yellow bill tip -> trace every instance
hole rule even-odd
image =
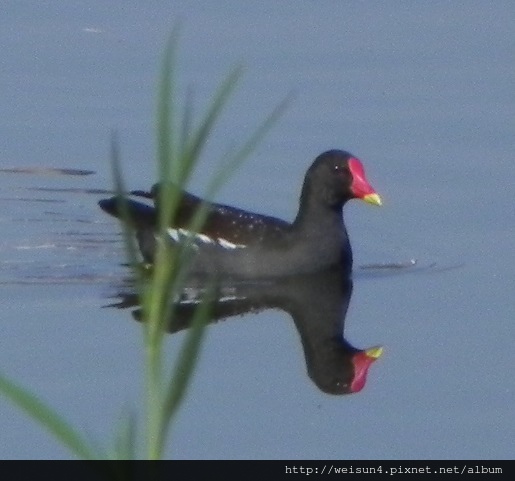
[[[380,206],[382,205],[382,201],[380,197],[377,193],[372,193],[364,196],[362,199],[366,202],[373,205]]]
[[[376,346],[366,350],[365,352],[367,356],[372,358],[377,359],[381,356],[384,350],[382,346]]]

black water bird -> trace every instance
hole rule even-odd
[[[348,274],[352,268],[352,250],[343,218],[342,208],[348,200],[356,198],[375,205],[381,205],[381,199],[368,182],[361,161],[349,153],[338,150],[330,150],[318,156],[307,171],[302,188],[297,216],[291,223],[277,218],[248,211],[226,205],[207,202],[188,192],[181,192],[179,205],[167,231],[170,242],[177,244],[189,237],[194,249],[194,259],[190,267],[192,275],[214,275],[240,279],[253,279],[274,278],[313,272],[341,265]],[[132,196],[152,199],[155,205],[148,205],[131,198],[127,199],[128,212],[135,229],[140,250],[145,261],[152,263],[155,255],[159,219],[160,185],[156,184],[150,192],[132,191]],[[114,217],[121,218],[120,199],[113,197],[99,201],[100,208]],[[209,213],[201,229],[196,232],[191,232],[191,220],[201,205],[205,205]]]

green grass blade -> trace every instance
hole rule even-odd
[[[213,290],[212,287],[195,312],[194,318],[183,345],[178,360],[166,391],[162,416],[161,445],[164,446],[172,421],[179,407],[185,396],[194,371],[200,349],[203,332],[213,300]],[[224,167],[214,176],[210,185],[212,194],[227,178],[227,174],[233,172],[236,166],[240,164],[253,150],[284,112],[291,99],[287,98],[276,107],[249,138],[229,159]],[[194,232],[199,231],[209,213],[205,203],[197,211],[188,229]],[[203,127],[211,123],[211,127],[205,132],[197,132],[197,142],[204,143],[203,136],[208,134],[216,117],[204,120]],[[227,84],[226,88],[221,91],[221,96],[228,95],[237,77],[233,77]],[[183,280],[180,275],[176,278],[177,283],[172,290],[174,294],[180,290]],[[209,114],[219,112],[224,103],[218,105],[215,101]],[[182,252],[188,254],[189,242],[187,242]],[[180,265],[184,265],[184,259],[181,255],[178,260]]]
[[[233,153],[226,156],[222,159],[221,166],[217,172],[212,178],[209,184],[206,194],[206,198],[212,198],[213,195],[230,176],[252,152],[279,119],[284,113],[291,101],[291,96],[288,96],[274,108],[272,112],[268,115],[258,127],[242,145],[242,146]]]
[[[105,458],[94,449],[88,443],[78,432],[51,408],[31,393],[0,374],[0,392],[10,400],[16,407],[25,412],[39,424],[50,432],[62,445],[66,447],[79,458],[91,460]]]
[[[193,239],[188,239],[178,248],[172,249],[168,242],[166,230],[177,211],[182,190],[186,187],[191,175],[222,112],[240,77],[241,69],[237,68],[228,75],[217,90],[204,115],[197,125],[193,126],[193,105],[189,91],[182,111],[179,115],[175,98],[177,32],[176,28],[167,43],[159,82],[157,120],[158,162],[158,176],[161,186],[155,200],[159,207],[159,230],[151,282],[142,293],[142,312],[146,327],[145,350],[146,354],[147,422],[146,430],[147,454],[150,459],[157,459],[162,456],[172,420],[185,396],[200,350],[203,330],[212,302],[202,302],[195,313],[191,328],[185,336],[178,359],[169,378],[165,373],[169,370],[163,368],[163,341],[168,320],[173,321],[175,305],[174,300],[184,287],[188,268],[193,252]],[[216,190],[231,171],[250,153],[283,112],[286,102],[282,102],[237,151],[226,159],[225,165],[211,183],[211,191]],[[199,231],[208,213],[207,205],[203,205],[196,213],[188,228],[192,231]],[[208,297],[212,301],[212,289]]]
[[[116,433],[114,448],[114,454],[113,459],[120,460],[132,460],[136,459],[136,451],[137,427],[136,416],[132,413],[130,413],[123,417]]]
[[[171,175],[171,171],[176,163],[175,146],[175,142],[174,107],[175,79],[173,75],[175,65],[179,30],[176,26],[172,32],[166,45],[163,59],[162,68],[159,80],[157,106],[157,136],[158,158],[158,179],[169,179]]]
[[[179,149],[181,153],[185,152],[189,143],[192,129],[194,113],[193,104],[193,90],[191,86],[186,90],[186,95],[183,113],[181,121],[181,131]]]
[[[151,281],[148,288],[142,294],[142,310],[145,325],[146,415],[146,450],[148,459],[158,459],[162,450],[159,435],[162,418],[162,347],[164,332],[162,326],[167,297],[169,280],[172,273],[172,260],[168,246],[163,241],[168,220],[175,214],[178,197],[168,186],[174,172],[178,170],[177,163],[179,159],[176,153],[174,103],[175,81],[174,77],[178,35],[177,29],[173,30],[165,49],[162,68],[159,80],[157,110],[158,178],[165,186],[159,193],[159,229],[160,241],[157,245]]]
[[[166,390],[163,408],[163,415],[160,436],[162,440],[162,445],[165,445],[171,423],[176,413],[186,394],[188,386],[190,385],[201,347],[205,326],[212,306],[214,290],[212,285],[207,291],[196,310],[189,329],[183,342],[178,360],[174,366],[173,373]]]
[[[130,265],[135,269],[138,264],[138,256],[137,249],[134,237],[134,227],[130,217],[126,196],[126,191],[122,175],[118,141],[116,133],[112,133],[110,149],[111,151],[111,166],[118,206],[121,213],[124,245]]]
[[[195,132],[191,136],[188,146],[184,153],[184,162],[181,163],[181,168],[176,177],[181,184],[186,184],[190,176],[196,161],[198,160],[207,141],[230,96],[233,92],[242,73],[242,69],[238,67],[231,72],[223,82],[216,92],[209,108]]]

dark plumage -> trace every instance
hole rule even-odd
[[[332,149],[317,157],[307,171],[301,193],[298,213],[292,224],[274,217],[255,213],[222,204],[207,203],[208,213],[206,221],[200,231],[193,233],[189,231],[191,219],[198,208],[205,201],[187,192],[182,193],[177,213],[168,230],[171,242],[181,242],[186,236],[193,237],[195,256],[191,267],[192,273],[197,275],[212,274],[242,279],[257,279],[292,275],[318,271],[334,265],[343,265],[348,273],[352,266],[352,252],[342,214],[342,208],[347,201],[353,198],[359,198],[375,205],[381,205],[380,198],[367,181],[360,161],[347,152]],[[128,199],[129,214],[135,226],[140,249],[145,260],[152,262],[154,256],[159,204],[159,185],[155,185],[151,192],[133,191],[131,195],[153,199],[156,207]],[[120,213],[117,197],[100,200],[100,208],[119,219]]]

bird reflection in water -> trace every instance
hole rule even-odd
[[[378,346],[367,349],[359,349],[352,346],[344,337],[345,319],[351,297],[353,286],[352,281],[341,269],[333,269],[328,271],[299,276],[293,276],[269,282],[247,284],[219,285],[208,322],[213,323],[234,316],[270,309],[281,309],[290,315],[300,336],[304,352],[308,375],[321,391],[329,394],[340,395],[359,392],[364,388],[370,366],[382,355],[383,348]],[[174,315],[167,328],[171,334],[187,328],[206,289],[198,285],[184,289],[176,304]],[[119,292],[116,297],[121,300],[109,306],[120,308],[134,308],[132,312],[134,319],[141,320],[141,310],[138,304],[138,296],[133,292]]]

